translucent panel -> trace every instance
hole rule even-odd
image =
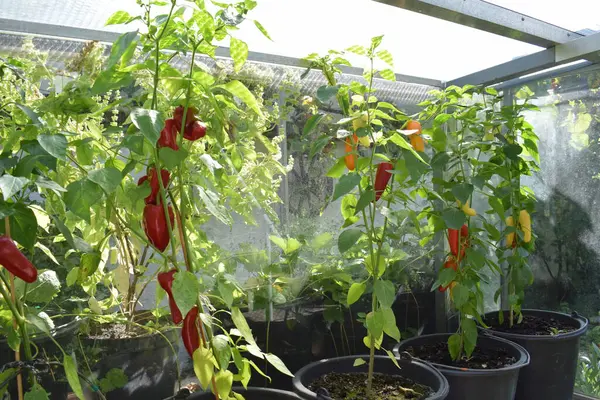
[[[559,1],[537,0],[488,0],[488,2],[513,10],[573,31],[577,31],[585,29],[600,30],[600,22],[597,17],[600,13],[600,3],[596,0],[581,0]]]
[[[249,17],[259,20],[270,33],[273,41],[266,39],[251,23],[243,24],[237,36],[248,42],[251,51],[301,58],[313,52],[323,53],[330,49],[343,49],[355,44],[367,44],[370,38],[382,34],[386,36],[383,46],[394,54],[396,73],[443,80],[450,80],[537,51],[538,47],[522,43],[517,41],[368,0],[262,0]],[[20,7],[13,7],[14,0],[0,0],[0,18],[4,18],[84,28],[123,31],[128,28],[112,26],[103,27],[105,21],[115,10],[124,9],[134,14],[139,9],[133,0],[108,0],[99,2],[94,0],[19,0]]]
[[[599,101],[600,70],[586,70],[541,80],[528,84],[529,88],[537,94],[541,111],[527,114],[527,120],[532,123],[540,139],[541,173],[539,177],[522,181],[533,188],[538,198],[537,212],[533,215],[534,231],[537,236],[536,251],[530,261],[535,275],[535,281],[526,297],[526,308],[548,309],[568,312],[576,311],[590,319],[590,328],[586,337],[582,338],[579,376],[576,387],[587,394],[600,397],[600,359],[593,347],[600,337],[600,297],[598,291],[600,280],[600,257],[598,250],[600,243],[600,219],[597,211],[600,198],[599,164],[598,140],[600,136],[600,125],[597,118]]]

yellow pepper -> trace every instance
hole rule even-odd
[[[464,213],[468,216],[476,216],[477,214],[476,210],[470,207],[469,201],[467,200],[465,204],[461,206],[461,202],[457,200],[457,203],[458,205]]]
[[[525,243],[529,243],[531,240],[532,235],[531,226],[531,218],[529,214],[526,210],[521,210],[519,216],[519,220],[520,228],[523,232],[524,235],[523,240]]]
[[[506,235],[506,241],[507,247],[512,247],[515,243],[515,232],[512,232]],[[514,220],[512,216],[510,216],[506,218],[506,224],[509,228],[514,226]]]

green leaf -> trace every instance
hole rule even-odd
[[[118,368],[112,368],[106,373],[105,377],[101,379],[99,383],[101,390],[105,393],[109,392],[113,390],[123,388],[129,381],[127,376],[122,369]]]
[[[13,195],[17,193],[27,185],[30,181],[29,179],[22,177],[16,177],[6,174],[0,177],[0,191],[2,191],[3,197],[5,201],[8,201]]]
[[[220,367],[220,369],[227,369],[232,356],[232,352],[229,343],[228,337],[224,335],[217,335],[213,337],[212,342],[213,349],[215,353],[218,364]]]
[[[463,332],[464,344],[464,349],[467,357],[470,357],[476,346],[478,335],[478,331],[477,326],[474,320],[470,318],[462,318],[461,324],[461,328]]]
[[[213,17],[210,13],[202,9],[193,13],[193,18],[197,25],[202,35],[204,40],[208,43],[212,41],[215,33],[215,23]]]
[[[49,189],[53,191],[58,195],[59,195],[60,197],[62,192],[66,192],[66,189],[61,186],[55,182],[47,179],[39,175],[34,183],[38,186],[38,190],[40,188],[44,188]]]
[[[164,120],[158,111],[138,108],[131,112],[130,116],[135,127],[139,129],[146,139],[154,146],[155,146],[160,136],[161,130],[165,127],[165,122]]]
[[[24,105],[20,104],[16,104],[16,106],[24,112],[31,120],[32,121],[33,125],[40,126],[45,126],[46,122],[42,119],[41,119],[37,113],[30,108]]]
[[[447,227],[453,229],[460,229],[466,221],[466,217],[463,211],[459,209],[455,208],[450,208],[442,211],[442,217]]]
[[[202,163],[210,170],[211,174],[215,175],[215,171],[224,168],[215,160],[214,160],[210,154],[204,154],[199,157],[199,158]]]
[[[368,190],[363,191],[356,205],[355,210],[355,215],[362,211],[364,209],[372,202],[375,200],[375,193],[372,189],[368,189]]]
[[[367,364],[365,360],[361,358],[356,358],[353,364],[354,367],[356,367]]]
[[[101,254],[98,252],[90,252],[88,253],[83,253],[80,260],[78,281],[81,282],[90,276],[95,273],[98,268],[101,261]]]
[[[463,285],[459,283],[457,283],[452,290],[452,297],[455,307],[459,309],[467,302],[468,302],[470,293],[468,289]]]
[[[406,140],[400,133],[395,133],[395,134],[391,136],[390,140],[395,144],[404,149],[410,152],[416,158],[421,162],[427,165],[427,164],[423,159]]]
[[[291,377],[295,377],[294,376],[289,369],[288,369],[280,358],[274,354],[266,353],[264,355],[267,361],[280,372]]]
[[[339,180],[335,187],[333,196],[331,201],[334,201],[350,192],[360,183],[361,179],[360,175],[352,173],[348,174],[342,176]]]
[[[449,337],[448,342],[448,349],[450,353],[452,359],[455,360],[457,359],[461,351],[461,341],[462,343],[461,336],[458,334],[454,334]]]
[[[128,32],[121,35],[112,46],[110,55],[108,59],[106,68],[107,70],[116,65],[120,61],[122,56],[126,53],[130,46],[135,46],[134,40],[135,41],[138,34],[137,30],[132,32]]]
[[[36,382],[31,388],[24,396],[24,400],[50,400],[49,394],[45,391],[43,387]],[[2,396],[1,389],[0,391],[0,397]],[[1,379],[1,374],[0,377]]]
[[[248,106],[252,110],[259,116],[263,115],[258,102],[255,97],[245,85],[241,82],[237,80],[232,80],[224,84],[215,86],[215,88],[219,88],[224,90],[228,92],[234,96],[238,98]]]
[[[382,50],[376,53],[377,57],[386,63],[390,66],[393,66],[393,57],[391,53],[387,50]]]
[[[360,229],[352,228],[354,229],[348,229],[344,231],[339,235],[338,242],[338,246],[339,252],[343,254],[353,246],[362,237],[363,233]]]
[[[209,349],[208,349],[201,346],[193,352],[193,367],[195,374],[199,381],[203,389],[207,389],[211,382],[211,378],[213,377],[216,361],[212,353]]]
[[[357,202],[357,201],[356,197],[352,194],[349,194],[343,197],[340,207],[342,216],[345,220],[355,215],[355,209]]]
[[[376,270],[375,269],[372,264],[374,262],[371,256],[367,256],[365,260],[365,266],[370,275],[375,277],[378,278],[382,276],[386,269],[386,266],[385,261],[383,256],[380,256],[378,260],[378,264]]]
[[[89,172],[88,177],[89,180],[99,185],[107,194],[111,194],[118,188],[120,184],[122,179],[122,175],[120,171],[113,167],[105,168]]]
[[[452,188],[452,192],[457,199],[464,205],[471,195],[472,195],[474,188],[472,184],[465,183],[461,183],[461,184],[454,185]]]
[[[374,290],[378,300],[383,308],[391,308],[395,300],[396,295],[396,291],[395,286],[392,281],[384,280],[376,280],[374,284]]]
[[[216,193],[204,188],[200,186],[196,186],[200,197],[205,205],[207,210],[220,221],[224,224],[229,225],[233,224],[233,219],[229,213],[227,208],[219,204],[220,196]]]
[[[12,379],[16,376],[16,372],[14,368],[6,368],[4,371],[0,372],[0,382],[4,382],[8,381]],[[3,399],[6,392],[7,392],[8,388],[9,385],[3,385],[5,386],[0,386],[0,399]],[[47,400],[42,398],[38,400]]]
[[[399,342],[401,337],[401,335],[396,323],[395,314],[391,308],[382,308],[381,310],[383,314],[384,322],[383,330],[385,334],[386,334],[394,339]]]
[[[303,131],[303,135],[306,135],[312,132],[319,124],[325,116],[325,114],[318,113],[310,117],[304,126]]]
[[[162,162],[167,169],[172,170],[180,166],[182,162],[186,159],[189,153],[185,149],[181,148],[178,150],[174,150],[169,147],[164,147],[159,149],[159,157]],[[200,157],[208,156],[210,155],[206,154]]]
[[[348,291],[347,298],[347,305],[349,306],[353,304],[357,301],[358,301],[365,291],[366,289],[366,284],[361,282],[362,283],[353,283],[350,287]]]
[[[378,338],[383,335],[384,317],[382,311],[378,310],[374,312],[369,312],[366,317],[366,322],[367,328],[369,332],[373,337]]]
[[[346,167],[344,159],[344,157],[341,157],[336,163],[326,174],[327,177],[334,178],[336,179],[341,177],[344,173],[346,171]]]
[[[60,134],[50,135],[43,134],[39,135],[37,139],[42,148],[51,155],[56,158],[65,161],[68,143],[66,136]]]
[[[396,80],[396,76],[393,70],[391,69],[386,69],[379,71],[379,75],[384,79],[391,81],[395,81]]]
[[[491,208],[497,213],[501,220],[504,220],[504,207],[501,200],[496,197],[488,197],[488,202]]]
[[[76,364],[73,357],[65,354],[63,360],[63,365],[67,379],[70,386],[74,393],[81,399],[85,399],[82,388],[77,371]]]
[[[109,17],[105,24],[105,26],[116,24],[122,24],[126,23],[132,19],[133,18],[128,12],[124,11],[117,11]]]
[[[93,182],[87,179],[83,179],[78,181],[73,182],[67,186],[67,192],[64,194],[63,199],[68,209],[76,215],[91,224],[91,207],[99,201],[103,197],[103,192],[100,186]]]
[[[235,326],[240,332],[246,341],[247,342],[252,345],[256,345],[256,343],[251,330],[244,316],[241,311],[237,307],[233,307],[231,311],[231,316]]]
[[[27,285],[27,302],[36,303],[49,303],[60,290],[61,285],[56,272],[51,270],[45,270],[38,274],[37,280],[33,283],[28,285],[21,280],[15,280],[15,286],[17,293],[22,296],[24,293]]]
[[[172,285],[172,291],[174,299],[181,312],[184,316],[196,305],[200,291],[200,289],[197,277],[192,273],[188,271],[178,271],[175,275]]]
[[[453,270],[455,269],[450,268],[446,268],[441,270],[439,274],[438,280],[443,287],[447,286],[453,281],[456,279],[456,271]]]
[[[233,60],[234,64],[234,71],[239,72],[244,65],[248,57],[248,45],[243,41],[236,38],[232,36],[230,40],[230,55]]]
[[[35,215],[32,209],[21,203],[17,203],[11,207],[10,211],[8,212],[12,239],[27,249],[33,249],[34,245],[36,241],[38,225]],[[5,224],[0,222],[0,233],[5,234]],[[5,213],[0,211],[0,214]]]
[[[272,39],[265,28],[264,27],[261,23],[255,20],[254,19],[254,23],[258,30],[268,39],[272,41]]]

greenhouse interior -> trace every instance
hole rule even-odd
[[[600,1],[591,0],[0,0],[0,400],[168,400],[289,400],[537,400],[600,399],[600,252],[600,215],[600,128]]]

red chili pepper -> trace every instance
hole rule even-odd
[[[448,239],[449,243],[450,251],[454,256],[458,256],[459,248],[459,230],[448,228]],[[460,230],[460,254],[459,260],[465,257],[465,248],[469,247],[468,234],[468,229],[467,225],[463,225]]]
[[[142,177],[138,180],[138,186],[142,184],[148,180],[148,176],[150,177],[151,194],[145,198],[145,204],[156,204],[160,188],[159,187],[159,183],[155,168],[153,167],[148,171],[148,175]],[[170,175],[169,171],[165,169],[162,169],[161,172],[163,186],[165,189],[169,186]]]
[[[374,186],[375,190],[375,199],[377,202],[385,190],[390,179],[392,175],[389,171],[394,169],[393,163],[388,162],[383,162],[378,164]]]
[[[157,279],[160,285],[167,294],[169,298],[169,303],[172,319],[175,324],[179,324],[183,318],[181,312],[178,307],[174,299],[172,291],[172,285],[174,278],[175,273],[177,273],[177,269],[173,269],[167,272],[162,272],[158,274]]]
[[[451,257],[444,263],[443,268],[450,268],[454,270],[455,271],[457,271],[458,267],[456,260],[454,257]]]
[[[200,344],[200,338],[197,325],[196,324],[198,317],[199,311],[197,306],[194,306],[187,314],[184,320],[182,330],[182,339],[185,347],[191,358],[195,350],[199,348]]]
[[[173,119],[167,119],[165,122],[165,126],[161,132],[160,137],[157,143],[158,148],[167,147],[171,148],[174,150],[178,150],[177,140],[178,126],[177,122]]]
[[[170,242],[170,236],[162,204],[160,203],[156,205],[152,204],[147,204],[144,209],[143,218],[143,222],[145,233],[152,244],[161,251],[164,251]],[[170,218],[172,228],[174,225],[174,214],[171,206],[168,206],[168,211]]]
[[[458,248],[459,240],[458,235],[459,237],[459,232],[457,229],[453,229],[449,228],[448,231],[448,239],[449,243],[450,251],[454,256],[458,256]]]
[[[206,124],[201,121],[197,120],[187,125],[184,131],[184,138],[188,140],[193,141],[197,140],[205,136],[207,128]]]
[[[183,118],[184,106],[179,106],[175,108],[173,118],[176,121],[179,131],[181,128]],[[186,127],[195,121],[196,121],[195,114],[198,111],[193,107],[188,107],[185,120],[185,125]]]
[[[37,269],[33,265],[20,251],[12,240],[12,239],[6,236],[0,236],[0,264],[12,274],[17,277],[28,283],[32,283],[36,281],[38,273]]]

